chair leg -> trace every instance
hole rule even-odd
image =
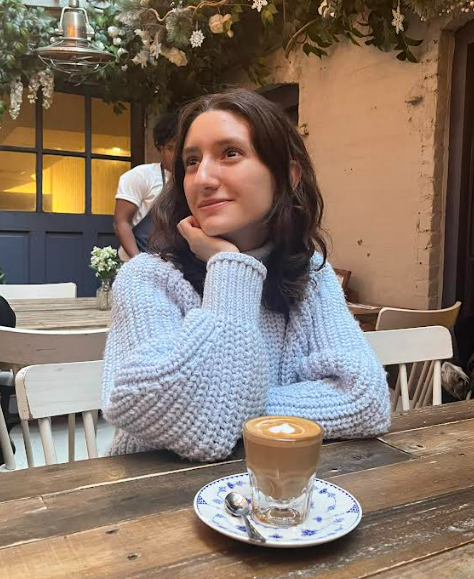
[[[26,452],[28,466],[29,468],[34,467],[34,459],[29,428],[28,421],[24,420],[21,420],[21,426],[23,434],[25,450]]]
[[[57,459],[56,452],[54,446],[52,435],[51,423],[49,418],[42,418],[38,419],[40,434],[44,452],[46,465],[57,464]]]
[[[400,396],[401,390],[400,373],[400,369],[398,369],[398,373],[392,401],[392,412],[395,412],[397,409],[398,403]]]
[[[5,462],[5,467],[9,470],[16,470],[16,463],[13,451],[11,445],[9,435],[3,413],[0,407],[0,444],[3,454]]]
[[[92,412],[87,411],[82,413],[84,429],[88,454],[89,458],[98,458],[98,453],[95,432],[93,419]]]
[[[402,405],[403,411],[410,410],[410,405],[408,389],[407,378],[407,371],[406,364],[400,364],[399,369],[399,379],[401,387]]]
[[[69,414],[68,417],[68,458],[69,462],[75,461],[75,425],[76,421],[75,418],[75,414]]]
[[[440,405],[442,402],[441,376],[441,361],[438,360],[434,362],[433,383],[433,405]]]
[[[97,428],[98,424],[99,410],[93,410],[92,412],[91,410],[92,419],[93,417],[94,429],[95,434],[97,437]]]

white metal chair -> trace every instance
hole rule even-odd
[[[31,365],[55,363],[80,362],[102,359],[108,330],[107,329],[68,331],[45,331],[7,328],[0,325],[0,365],[13,371],[15,376],[22,367]],[[0,417],[0,440],[4,454],[5,464],[8,469],[15,469],[15,464],[14,456],[9,443],[9,438],[2,426]],[[26,453],[29,467],[34,466],[34,462],[27,420],[20,420],[24,439]],[[72,428],[72,419],[70,419],[70,428]]]
[[[21,299],[37,299],[60,298],[75,298],[77,295],[77,288],[76,283],[69,283],[41,284],[0,284],[0,296],[1,296],[8,300]]]
[[[432,326],[442,326],[449,329],[453,327],[457,319],[462,304],[458,301],[452,306],[448,308],[436,310],[415,310],[386,307],[382,308],[379,313],[376,324],[376,330],[386,330]]]
[[[94,415],[101,406],[102,361],[56,364],[50,364],[30,366],[21,369],[16,376],[15,383],[19,414],[22,421],[38,420],[40,433],[46,465],[54,464],[58,462],[52,435],[51,417],[67,415],[75,419],[75,413],[82,413],[83,422],[88,458],[94,458],[98,456]],[[69,461],[74,460],[75,436],[75,428],[70,426],[75,421],[69,421],[68,441],[69,455]]]
[[[432,404],[437,405],[442,404],[441,371],[441,361],[452,357],[453,353],[451,336],[448,329],[440,326],[432,326],[417,328],[366,332],[365,335],[383,366],[398,365],[399,371],[392,402],[392,410],[396,411],[401,397],[402,410],[407,410]]]

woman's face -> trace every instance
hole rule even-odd
[[[217,110],[203,113],[196,118],[189,128],[184,144],[183,153],[183,162],[185,170],[184,189],[189,209],[205,233],[210,236],[224,238],[237,245],[240,251],[248,251],[262,245],[267,239],[268,235],[263,222],[273,203],[275,184],[273,176],[268,167],[259,159],[253,145],[249,127],[246,121],[231,113]]]

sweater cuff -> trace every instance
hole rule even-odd
[[[263,286],[267,271],[265,266],[253,257],[241,253],[221,252],[212,257],[207,264],[207,272],[204,289],[202,309],[213,311],[225,317],[252,319],[257,319],[260,311]]]

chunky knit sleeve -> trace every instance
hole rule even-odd
[[[317,421],[323,425],[326,438],[352,438],[376,435],[387,431],[390,425],[390,401],[385,372],[354,318],[347,308],[342,290],[330,265],[326,264],[321,270],[313,273],[307,299],[298,308],[289,323],[295,336],[291,348],[291,363],[282,369],[282,386],[270,387],[267,414],[283,414],[300,416]]]
[[[241,435],[241,425],[246,419],[264,413],[269,384],[267,356],[259,330],[259,317],[263,283],[266,276],[266,268],[257,260],[244,254],[220,253],[209,260],[202,302],[177,270],[153,256],[145,255],[136,257],[123,267],[114,284],[113,322],[106,348],[104,365],[103,410],[107,420],[149,448],[162,448],[174,451],[183,457],[203,461],[217,460],[229,455]],[[117,451],[130,452],[126,447]]]

